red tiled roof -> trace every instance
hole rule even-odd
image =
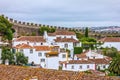
[[[109,64],[111,62],[109,60],[105,59],[88,59],[91,61],[96,63],[94,64]]]
[[[50,49],[50,47],[48,46],[35,46],[33,47],[37,50],[35,51],[49,51]]]
[[[107,42],[120,42],[120,37],[106,37],[101,39],[98,41]]]
[[[52,33],[48,33],[49,36],[62,35],[76,35],[74,32],[65,30],[58,30],[60,31],[57,30],[56,32]]]
[[[79,42],[79,41],[72,38],[58,38],[53,41],[57,42]]]
[[[77,58],[87,58],[86,53],[90,51],[88,50],[80,54],[76,54]]]
[[[16,45],[15,48],[22,49],[29,48],[33,48],[33,47],[27,44],[18,44],[20,45]]]
[[[32,68],[28,67],[14,66],[10,65],[8,66],[4,65],[0,65],[0,79],[3,80],[32,80],[33,77],[37,78],[37,80],[120,80],[118,77],[101,76],[99,76],[95,74],[87,74],[83,72],[66,71],[58,70],[43,69],[41,68]]]
[[[14,40],[15,41],[23,41],[36,42],[46,42],[45,39],[41,36],[23,36],[21,37],[20,37]]]
[[[89,60],[71,60],[66,64],[93,64],[95,63]]]
[[[53,33],[48,33],[48,36],[55,36],[57,34]]]
[[[58,30],[60,31],[56,31],[55,34],[58,35],[75,35],[75,32],[63,30]]]

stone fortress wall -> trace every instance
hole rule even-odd
[[[3,14],[2,16],[4,17],[8,20],[13,24],[13,27],[18,34],[18,35],[25,34],[31,34],[33,32],[37,35],[39,35],[39,28],[43,26],[44,28],[44,26],[52,28],[55,28],[59,30],[74,30],[72,29],[79,31],[82,29],[69,28],[67,27],[53,26],[41,24],[39,24],[27,22],[18,21],[11,18],[5,17]]]

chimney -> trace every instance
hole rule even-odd
[[[44,39],[47,39],[48,35],[47,36],[47,31],[44,31]]]

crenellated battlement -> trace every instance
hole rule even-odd
[[[12,18],[8,18],[7,16],[1,15],[2,16],[8,20],[9,22],[13,24],[13,28],[16,28],[14,29],[20,33],[21,32],[27,33],[26,32],[30,33],[31,31],[34,32],[37,31],[37,35],[39,31],[39,28],[43,26],[44,27],[55,28],[61,30],[74,30],[72,29],[79,31],[81,30],[77,29],[71,28],[66,27],[54,26],[42,24],[33,23],[29,22],[24,22],[16,20],[15,20]],[[34,31],[34,30],[35,30],[36,31]]]

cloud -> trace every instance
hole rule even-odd
[[[3,14],[4,14],[15,19],[25,21],[29,21],[39,23],[55,25],[66,26],[70,27],[75,26],[94,26],[111,25],[120,25],[119,21],[120,21],[120,5],[120,0],[114,0],[116,1],[110,0],[30,0],[0,0],[0,13]]]

